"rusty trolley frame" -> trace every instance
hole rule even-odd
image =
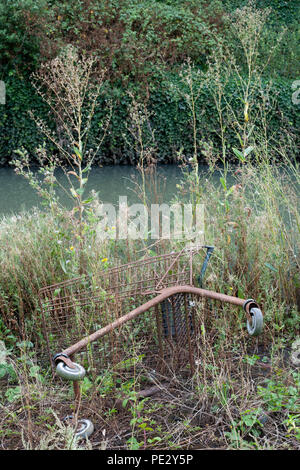
[[[263,329],[263,314],[253,299],[242,299],[202,288],[202,283],[208,262],[214,248],[210,246],[194,247],[175,252],[147,258],[102,271],[99,275],[92,278],[84,276],[42,288],[39,295],[48,355],[59,376],[73,382],[76,403],[79,403],[80,389],[78,382],[85,376],[85,368],[91,373],[96,369],[106,369],[117,370],[125,364],[130,364],[127,358],[132,342],[136,337],[142,346],[140,357],[149,367],[164,371],[172,364],[173,369],[180,369],[188,364],[190,373],[194,373],[198,326],[195,313],[200,303],[206,299],[240,307],[244,309],[247,320],[247,328],[250,335],[257,336]],[[76,433],[77,437],[90,435],[93,430],[92,424],[87,420],[81,420]],[[200,273],[194,275],[195,265],[199,267],[199,255],[205,254]],[[85,367],[74,362],[74,356],[80,352]],[[195,276],[200,287],[195,286]]]

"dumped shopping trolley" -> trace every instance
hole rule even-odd
[[[39,295],[48,353],[58,375],[73,382],[76,404],[79,400],[80,388],[78,383],[85,375],[85,368],[91,376],[94,372],[107,370],[130,373],[130,369],[140,360],[144,366],[166,374],[168,370],[187,370],[193,375],[197,350],[197,334],[199,327],[197,323],[196,313],[200,303],[206,299],[244,308],[247,318],[247,328],[250,335],[258,336],[263,326],[263,318],[261,310],[253,299],[246,300],[216,292],[203,289],[202,284],[207,265],[213,250],[211,246],[185,248],[180,251],[151,257],[105,270],[92,277],[84,276],[40,289]],[[91,434],[93,428],[91,424],[81,420],[78,436]],[[80,354],[83,365],[74,362],[74,354]],[[204,254],[204,260],[200,271],[195,267],[199,266],[199,257]],[[138,344],[138,349],[132,347],[133,343]]]

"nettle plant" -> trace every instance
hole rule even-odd
[[[55,188],[60,187],[72,201],[71,217],[74,223],[74,236],[78,241],[80,254],[84,245],[85,223],[82,215],[86,211],[91,210],[90,205],[94,198],[85,199],[84,195],[90,170],[107,132],[111,116],[112,105],[108,102],[106,116],[102,122],[96,123],[99,130],[97,138],[93,138],[93,149],[90,144],[90,133],[95,116],[98,99],[104,88],[104,82],[105,70],[99,71],[99,66],[96,73],[97,60],[92,56],[81,54],[72,46],[68,46],[54,59],[42,65],[39,70],[32,75],[32,83],[37,92],[48,105],[56,126],[55,130],[50,129],[47,123],[31,111],[30,115],[40,131],[53,146],[55,150],[52,154],[44,146],[36,150],[37,156],[40,166],[38,174],[30,170],[30,159],[27,151],[22,149],[15,152],[18,156],[13,162],[18,173],[26,177],[30,183],[46,201],[52,211],[65,209],[60,206]],[[55,170],[61,169],[65,176],[65,184],[56,178]]]

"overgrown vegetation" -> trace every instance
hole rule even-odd
[[[30,76],[42,64],[55,57],[70,43],[81,52],[90,53],[96,58],[99,70],[106,70],[106,83],[105,92],[98,101],[95,111],[95,125],[91,130],[91,136],[97,137],[98,131],[97,122],[103,122],[103,106],[107,100],[114,103],[109,130],[95,160],[99,164],[116,163],[136,163],[138,156],[128,144],[130,119],[128,108],[130,104],[128,90],[145,103],[151,113],[151,122],[158,131],[156,137],[160,150],[158,159],[162,162],[174,162],[174,154],[183,146],[192,156],[193,144],[189,130],[190,122],[189,109],[181,98],[171,91],[181,84],[179,73],[183,62],[190,58],[196,69],[204,71],[216,48],[221,45],[234,51],[238,65],[245,64],[234,26],[234,9],[242,6],[246,2],[212,2],[183,0],[163,2],[153,0],[112,2],[87,0],[62,2],[21,0],[9,1],[2,0],[0,14],[1,31],[0,44],[1,79],[6,83],[7,101],[0,118],[2,137],[0,145],[0,164],[7,164],[12,158],[13,152],[22,145],[26,148],[32,159],[36,161],[35,150],[43,142],[34,122],[28,118],[28,111],[33,110],[52,130],[57,123],[49,118],[48,111],[32,86]],[[297,41],[299,34],[298,16],[299,6],[296,1],[272,3],[272,8],[264,24],[258,52],[258,63],[265,68],[261,81],[263,86],[276,101],[270,121],[270,129],[278,138],[283,127],[293,132],[299,127],[298,105],[291,106],[291,84],[297,79],[299,56]],[[199,107],[205,103],[206,112],[201,116],[201,132],[204,138],[214,139],[217,146],[221,142],[213,130],[217,125],[216,110],[210,88],[203,87],[198,102]],[[230,99],[237,114],[241,104],[235,93],[236,82],[232,76],[228,81],[223,99]],[[257,7],[264,9],[269,6],[267,2],[259,1]],[[50,151],[55,151],[55,147],[47,142]],[[247,74],[246,66],[240,72]],[[258,17],[265,15],[258,10]]]
[[[105,88],[104,75],[97,81],[91,67],[99,62],[99,56],[80,63],[81,52],[71,47],[56,59],[42,65],[36,75],[38,87],[61,127],[58,134],[43,121],[44,112],[35,114],[36,124],[54,145],[38,147],[39,175],[30,170],[28,153],[20,148],[14,161],[17,169],[39,193],[45,203],[45,211],[34,211],[2,219],[0,225],[0,353],[0,379],[3,386],[0,393],[0,440],[3,449],[122,449],[183,449],[203,448],[246,449],[299,449],[300,430],[299,369],[291,359],[299,333],[300,266],[299,169],[293,125],[284,114],[278,122],[278,134],[274,130],[274,115],[282,113],[279,97],[274,96],[274,86],[266,78],[265,72],[282,46],[261,54],[269,11],[259,15],[252,4],[234,12],[235,46],[224,41],[199,43],[201,35],[193,39],[209,58],[195,65],[191,59],[176,69],[172,65],[190,56],[184,42],[201,27],[228,31],[220,4],[214,1],[210,8],[220,8],[220,15],[201,17],[195,7],[207,8],[204,2],[175,2],[155,2],[159,7],[155,13],[143,3],[123,1],[119,11],[127,40],[116,44],[114,59],[126,44],[132,45],[120,69],[124,76],[134,50],[140,69],[131,68],[132,75],[146,79],[153,102],[130,87],[123,106],[131,120],[124,124],[127,131],[124,141],[137,160],[142,182],[136,188],[144,205],[149,204],[147,191],[155,192],[160,203],[161,193],[156,167],[166,129],[173,158],[183,167],[182,183],[178,187],[177,202],[203,203],[205,208],[205,243],[216,246],[205,280],[205,288],[242,298],[254,298],[263,308],[265,323],[263,334],[255,340],[247,336],[244,312],[204,303],[197,306],[196,370],[194,375],[176,373],[168,362],[165,374],[151,371],[144,365],[143,350],[145,340],[152,335],[151,322],[125,329],[123,358],[117,366],[99,371],[87,361],[88,374],[81,383],[82,399],[78,412],[94,422],[96,430],[89,441],[76,441],[73,428],[59,418],[74,412],[73,395],[68,386],[52,379],[50,365],[45,356],[46,347],[38,295],[39,288],[86,273],[92,279],[98,279],[103,269],[148,255],[181,249],[185,242],[161,239],[152,245],[146,240],[120,240],[103,236],[99,229],[101,201],[84,191],[90,167],[96,156],[93,124],[101,112],[100,144],[106,131],[115,146],[110,126],[114,121],[106,95],[100,111],[96,104],[101,86]],[[83,34],[95,33],[94,21],[103,20],[99,34],[110,24],[117,30],[116,3],[88,2],[69,3],[58,6],[52,0],[49,15],[54,29],[49,32],[50,38],[60,22],[60,46],[66,39],[80,47],[86,43]],[[67,173],[65,190],[72,196],[73,209],[68,211],[58,205],[55,172],[62,167]],[[162,88],[151,88],[146,69],[151,64],[146,46],[153,49],[167,67],[156,72]],[[196,29],[176,30],[176,13],[197,15]],[[161,391],[152,398],[145,398],[138,393],[154,383]],[[153,98],[161,93],[166,89],[170,100],[165,107]],[[207,163],[207,177],[200,180],[198,164],[201,158]],[[159,126],[168,112],[170,118],[164,127]],[[35,8],[46,8],[48,2],[40,2]],[[170,111],[175,102],[177,121]],[[179,55],[172,58],[173,42]],[[114,62],[104,64],[112,71]],[[189,135],[184,140],[178,129]],[[159,36],[161,51],[155,44]],[[234,2],[225,2],[230,10]],[[157,32],[165,35],[165,44]],[[106,17],[99,9],[105,6]],[[218,182],[211,177],[218,173]]]

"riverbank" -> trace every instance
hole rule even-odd
[[[252,1],[238,9],[239,1],[196,2],[199,12],[190,1],[162,2],[100,2],[85,9],[80,1],[71,9],[69,3],[19,1],[0,9],[0,22],[5,26],[1,39],[5,72],[0,83],[1,117],[0,165],[12,159],[16,174],[0,170],[0,318],[0,449],[155,449],[299,449],[299,334],[300,242],[298,134],[299,110],[296,70],[297,23],[295,2],[279,2],[275,15],[268,9],[258,10]],[[180,282],[191,282],[190,267],[194,267],[194,284],[219,293],[208,298],[192,298],[179,294],[139,317],[111,331],[74,358],[87,370],[84,379],[73,390],[52,371],[50,357],[85,336],[124,314],[138,311],[159,275],[156,291],[167,276],[174,279],[180,270]],[[90,419],[96,429],[88,441],[75,439],[76,426],[64,416]],[[212,254],[203,280],[201,256],[191,258],[191,245],[208,245]],[[247,318],[240,304],[253,298],[263,313],[264,326],[258,337],[251,334],[262,328],[261,311],[252,305],[252,318]],[[190,255],[186,262],[165,263],[178,252]],[[118,162],[137,165],[129,168],[92,166]],[[163,161],[180,163],[180,178],[176,168],[157,166]],[[146,267],[151,278],[150,290],[143,290]],[[158,255],[161,264],[145,263],[145,258]],[[125,263],[120,280],[118,270],[106,271]],[[42,299],[38,296],[41,288],[51,285]],[[142,260],[142,272],[130,263]],[[17,17],[20,28],[10,37]],[[25,192],[23,182],[38,195]],[[125,300],[120,301],[121,288],[125,289]],[[221,7],[228,6],[229,17]],[[207,164],[202,175],[201,162]]]
[[[118,409],[115,405],[116,393],[111,370],[98,372],[95,379],[89,372],[82,384],[83,399],[79,413],[95,422],[96,431],[88,444],[75,442],[72,429],[63,425],[61,418],[70,413],[72,400],[69,389],[61,382],[52,382],[50,365],[42,352],[45,346],[37,291],[42,287],[78,276],[83,257],[90,276],[97,278],[102,269],[153,254],[159,249],[165,254],[184,245],[176,240],[164,240],[151,247],[143,240],[116,240],[109,238],[99,241],[96,235],[98,201],[94,205],[94,216],[89,212],[86,219],[85,242],[82,246],[74,234],[74,220],[69,212],[41,212],[37,210],[2,218],[0,225],[0,276],[1,340],[5,343],[8,353],[6,362],[0,368],[5,385],[1,388],[1,440],[3,449],[32,448],[36,449],[67,448],[156,449],[197,448],[297,449],[299,445],[298,399],[299,371],[291,360],[292,348],[299,334],[299,307],[297,301],[299,282],[299,189],[296,172],[292,180],[288,173],[271,166],[255,167],[249,164],[236,171],[230,184],[225,175],[217,180],[208,177],[198,189],[205,208],[205,243],[216,246],[208,267],[205,280],[205,288],[242,298],[254,298],[263,307],[265,327],[262,335],[255,340],[248,338],[243,311],[228,312],[216,307],[210,315],[203,317],[199,309],[201,354],[195,375],[188,379],[175,374],[166,388],[166,376],[156,376],[161,392],[155,400],[137,399],[137,393],[150,385],[144,380],[147,372],[142,363],[130,377],[117,373],[121,383],[116,395],[131,404]],[[134,336],[132,346],[126,353],[131,362],[133,349],[138,364],[144,337]],[[190,180],[183,180],[178,189],[178,196],[194,188]]]

